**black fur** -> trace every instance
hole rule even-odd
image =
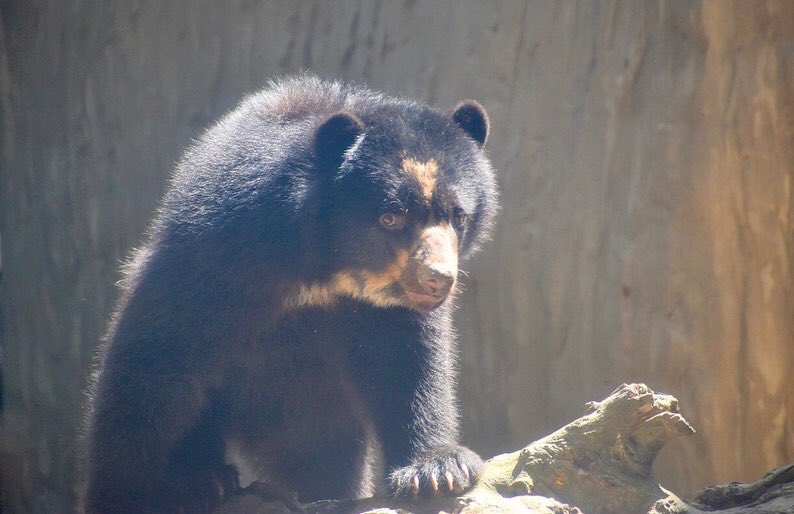
[[[433,310],[381,304],[343,294],[324,304],[285,302],[299,285],[328,284],[335,274],[346,269],[353,284],[364,285],[369,273],[386,270],[402,249],[410,248],[422,226],[454,220],[459,254],[465,259],[486,239],[497,207],[493,172],[480,147],[487,133],[487,119],[468,109],[462,118],[356,87],[301,77],[277,83],[245,100],[199,139],[181,160],[145,243],[127,265],[122,292],[101,353],[89,414],[87,512],[206,512],[236,485],[223,457],[233,450],[255,469],[257,478],[296,492],[302,500],[348,498],[370,493],[372,441],[379,441],[392,494],[412,494],[415,479],[421,495],[432,494],[434,480],[442,492],[468,487],[480,473],[482,463],[475,453],[458,445],[458,415],[455,397],[455,344],[449,299]],[[438,163],[437,188],[431,204],[423,201],[415,183],[399,166],[405,157]],[[384,230],[378,216],[396,210],[409,216],[409,227],[401,231]],[[381,294],[399,299],[404,292],[395,282]]]
[[[480,146],[484,146],[487,140],[489,129],[489,119],[486,112],[479,102],[472,100],[467,100],[458,104],[453,113],[453,120],[471,136]]]
[[[320,166],[329,169],[336,169],[341,165],[344,159],[344,152],[351,147],[364,128],[362,123],[355,115],[348,113],[338,113],[333,115],[320,125],[315,134],[314,143],[314,153]]]

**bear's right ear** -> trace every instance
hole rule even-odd
[[[323,169],[338,169],[344,159],[344,152],[353,145],[364,128],[363,122],[354,114],[346,112],[340,112],[332,115],[323,122],[315,132],[313,147],[314,154]]]
[[[459,125],[468,135],[474,139],[478,146],[483,147],[486,143],[489,131],[489,119],[485,110],[481,104],[474,100],[463,100],[455,108],[452,115],[453,121]]]

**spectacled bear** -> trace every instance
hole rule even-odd
[[[126,267],[121,294],[100,353],[88,414],[86,512],[206,512],[222,501],[244,468],[257,479],[297,493],[300,500],[353,498],[372,493],[372,448],[376,448],[386,472],[385,484],[394,496],[455,494],[471,486],[481,474],[482,462],[476,453],[460,445],[456,396],[456,343],[451,320],[459,260],[468,258],[487,237],[498,205],[494,173],[483,149],[489,130],[488,116],[477,101],[464,101],[447,113],[412,101],[388,97],[357,86],[303,76],[280,81],[247,99],[198,138],[179,163],[143,246]]]

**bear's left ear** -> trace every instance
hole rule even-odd
[[[343,163],[345,151],[353,145],[357,137],[364,130],[364,124],[356,115],[346,112],[340,112],[330,116],[316,130],[313,143],[313,151],[322,168],[337,169]]]
[[[456,106],[452,115],[453,120],[470,136],[477,142],[480,147],[484,146],[487,140],[489,129],[489,121],[487,113],[481,104],[474,100],[463,100]]]

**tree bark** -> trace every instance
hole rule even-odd
[[[254,484],[225,504],[218,512],[225,514],[248,512],[272,513],[303,512],[383,513],[394,512],[421,514],[452,512],[459,514],[477,514],[489,512],[525,512],[554,514],[599,513],[695,514],[716,511],[736,514],[794,512],[794,464],[775,470],[757,483],[719,486],[706,489],[693,501],[687,502],[660,486],[653,476],[651,465],[665,443],[678,436],[693,434],[694,430],[679,412],[677,399],[669,395],[656,393],[643,384],[623,384],[602,402],[590,402],[584,415],[553,433],[515,452],[497,456],[487,461],[484,474],[475,488],[459,498],[441,498],[406,502],[393,499],[372,499],[344,502],[327,501],[302,505],[293,499],[272,501],[265,485]]]

